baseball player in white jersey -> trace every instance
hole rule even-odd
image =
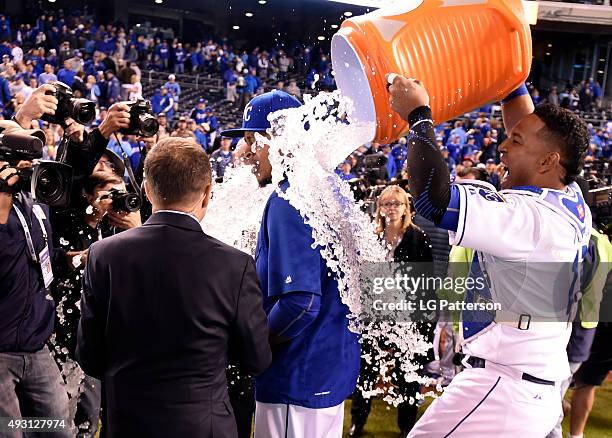
[[[394,110],[410,123],[409,148],[407,163],[410,189],[418,212],[449,232],[451,244],[474,249],[475,254],[470,275],[485,278],[485,289],[468,291],[465,301],[473,303],[499,303],[502,309],[492,312],[462,312],[464,342],[462,347],[466,369],[457,375],[441,396],[434,401],[408,436],[413,437],[545,437],[559,417],[561,406],[558,384],[570,374],[566,352],[576,302],[579,298],[580,262],[588,244],[591,226],[590,212],[574,179],[581,170],[589,139],[586,124],[569,111],[547,104],[535,108],[524,85],[502,101],[502,111],[508,138],[499,148],[501,160],[508,170],[500,192],[487,183],[472,181],[466,184],[450,184],[447,167],[436,147],[428,93],[419,81],[393,75],[389,99]]]

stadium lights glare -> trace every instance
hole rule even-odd
[[[342,14],[346,17],[350,17],[354,14],[352,12],[348,11],[347,11]]]
[[[331,27],[333,29],[337,29],[339,26],[336,24],[332,24]]]
[[[236,25],[235,24],[232,28],[234,29],[232,30],[239,30],[240,28],[240,26]]]
[[[253,17],[254,14],[251,12],[247,12],[246,11],[245,16],[251,18],[249,17]]]
[[[163,0],[154,0],[156,4],[162,4],[163,2]]]
[[[320,41],[324,41],[325,39],[325,37],[323,36],[319,36],[316,38]]]
[[[56,0],[47,0],[51,3],[55,3]]]
[[[265,0],[259,0],[258,3],[262,5],[264,5],[268,2]]]

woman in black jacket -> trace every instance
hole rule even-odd
[[[409,196],[401,187],[393,185],[383,189],[377,201],[376,220],[376,231],[380,238],[385,241],[389,250],[389,255],[388,259],[397,262],[433,262],[431,246],[429,239],[425,233],[411,221],[414,214],[411,208]]]
[[[430,262],[431,266],[427,271],[433,272],[433,260],[431,244],[426,234],[412,222],[414,213],[412,209],[409,196],[403,188],[393,184],[382,191],[377,201],[377,207],[375,219],[376,225],[376,233],[386,244],[389,251],[387,260],[402,263]],[[371,407],[371,398],[365,400],[359,388],[354,393],[351,411],[352,423],[349,433],[349,437],[357,437],[362,435]],[[406,436],[416,422],[418,405],[404,402],[398,405],[398,426],[401,432],[401,436]],[[359,387],[368,388],[374,387],[379,379],[378,366],[362,362]],[[420,385],[415,382],[407,382],[399,375],[393,383],[406,398],[414,397],[416,393],[420,391]],[[432,341],[431,324],[420,321],[418,329]],[[423,366],[434,357],[414,356],[416,360]],[[368,349],[366,342],[361,349]],[[399,362],[395,367],[399,369]]]

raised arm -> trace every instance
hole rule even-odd
[[[525,85],[524,84],[502,100],[502,115],[505,129],[509,133],[515,125],[524,117],[532,113],[535,108],[533,102]]]
[[[408,149],[406,164],[409,176],[409,188],[414,200],[416,210],[424,217],[438,224],[442,221],[451,200],[451,188],[448,167],[436,145],[431,110],[429,106],[429,97],[426,90],[420,82],[400,76],[396,76],[389,89],[391,106],[403,119],[408,121],[410,125],[410,130],[407,143]]]

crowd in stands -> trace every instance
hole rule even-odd
[[[272,88],[281,89],[297,97],[302,98],[302,85],[310,90],[330,90],[335,88],[329,55],[320,49],[296,44],[283,48],[256,48],[249,50],[235,46],[227,40],[208,39],[193,43],[181,41],[177,38],[166,39],[161,31],[144,32],[140,27],[126,28],[121,25],[99,25],[79,15],[41,15],[32,22],[15,25],[7,15],[0,15],[0,104],[0,112],[4,118],[11,118],[35,88],[44,83],[60,81],[72,87],[76,97],[84,97],[97,103],[97,115],[94,125],[99,125],[107,113],[107,108],[115,102],[143,97],[150,99],[153,111],[158,117],[160,125],[158,140],[168,136],[194,137],[207,152],[212,153],[224,144],[217,134],[223,128],[213,107],[205,98],[199,98],[193,108],[181,106],[181,86],[176,76],[185,73],[201,74],[223,80],[225,106],[240,109],[254,96]],[[488,107],[437,127],[437,142],[453,175],[471,167],[485,168],[493,185],[499,185],[499,175],[503,170],[499,164],[497,147],[506,136],[500,117],[493,116],[492,106]],[[386,145],[373,144],[362,147],[338,167],[338,175],[347,180],[364,176],[367,169],[363,157],[371,153],[386,156],[386,169],[376,177],[379,183],[401,178],[407,151],[404,138],[397,143]],[[603,95],[601,85],[592,78],[575,86],[553,87],[545,94],[531,85],[530,93],[534,103],[548,102],[586,113],[601,108]],[[610,159],[612,155],[612,122],[590,125],[592,137],[589,159]],[[140,148],[134,136],[110,140],[109,148],[128,155],[136,168],[140,158]],[[145,69],[169,72],[167,83],[143,96],[142,73]],[[45,157],[53,159],[61,127],[45,124],[43,128],[47,134]],[[222,161],[225,167],[231,160],[225,156]]]

